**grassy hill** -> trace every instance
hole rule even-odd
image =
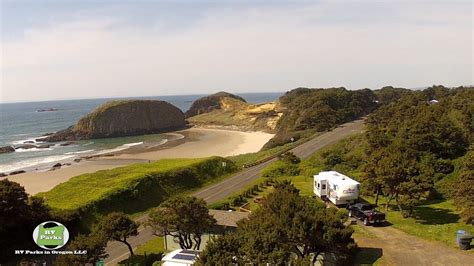
[[[136,213],[157,205],[170,196],[178,193],[190,191],[236,170],[236,166],[232,161],[219,157],[200,159],[166,159],[147,164],[138,164],[76,176],[47,192],[38,194],[39,197],[44,197],[48,206],[54,209],[67,210],[79,210],[87,212],[93,212],[104,213],[112,211],[123,211],[127,213]],[[225,168],[222,162],[226,163]]]

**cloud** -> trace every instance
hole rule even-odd
[[[146,24],[138,24],[126,17],[110,14],[106,16],[86,16],[44,26],[27,29],[21,38],[2,41],[1,71],[2,75],[1,101],[24,101],[54,99],[206,93],[224,89],[235,92],[268,91],[283,91],[299,86],[346,86],[353,89],[365,87],[375,88],[388,84],[410,87],[438,84],[455,85],[472,84],[472,29],[470,25],[472,15],[465,5],[438,5],[418,3],[408,6],[408,2],[381,5],[329,3],[324,2],[315,5],[263,6],[233,9],[229,7],[209,9],[185,27],[172,27],[160,18]]]

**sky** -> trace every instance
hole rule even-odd
[[[411,88],[424,87],[436,84],[456,86],[473,84],[473,1],[380,0],[376,1],[185,1],[54,0],[0,0],[0,102],[7,102],[116,97],[198,94],[205,94],[223,90],[235,93],[244,92],[277,92],[290,90],[297,87],[345,87],[349,89],[378,88],[387,85]]]

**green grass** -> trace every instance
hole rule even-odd
[[[236,170],[235,166],[231,161],[218,157],[200,159],[167,159],[152,163],[138,164],[76,176],[45,193],[37,194],[46,199],[46,203],[53,209],[72,210],[82,209],[97,212],[120,210],[130,214],[140,212],[157,205],[170,196],[199,188]],[[227,161],[227,167],[222,167],[222,161]]]
[[[301,176],[286,177],[282,177],[280,178],[292,180],[291,181],[296,188],[300,190],[300,195],[305,196],[314,196],[313,187],[313,177],[303,176],[299,175]]]
[[[316,174],[321,171],[326,170],[334,170],[358,180],[362,170],[363,163],[365,160],[365,155],[364,150],[367,144],[363,133],[359,133],[343,139],[336,143],[326,147],[313,154],[310,158],[301,162],[302,174],[309,176]],[[328,162],[329,155],[338,155],[340,159],[340,162],[336,164],[332,164]]]
[[[156,237],[139,246],[134,252],[135,254],[140,255],[148,255],[153,253],[157,254],[166,252],[164,245],[164,238],[162,237]]]
[[[245,191],[251,188],[256,185],[260,184],[266,180],[267,179],[263,177],[259,177],[249,184],[243,188],[239,190],[234,191],[233,193],[224,199],[221,200],[209,205],[208,207],[211,209],[219,209],[224,203],[228,203],[232,206],[230,207],[241,207],[239,206],[233,206],[231,203],[233,198],[237,196],[242,194]]]
[[[438,241],[453,247],[456,246],[455,240],[456,232],[461,229],[474,234],[474,226],[466,224],[460,221],[460,217],[453,203],[453,200],[437,200],[433,201],[427,201],[416,207],[414,213],[413,217],[407,218],[403,218],[399,211],[394,210],[396,206],[391,206],[386,214],[388,221],[393,224],[392,226],[407,233],[427,240]],[[374,198],[364,198],[373,204]],[[379,204],[384,203],[384,199],[382,198]],[[385,212],[384,208],[379,208]]]
[[[273,179],[276,181],[290,180],[294,184],[296,188],[300,190],[300,195],[305,196],[313,196],[312,178],[301,176],[290,176],[288,177],[280,177]],[[226,198],[222,200],[210,205],[209,208],[218,208],[225,203],[229,203],[230,207],[235,208],[241,207],[232,205],[232,199],[237,196],[243,194],[243,192],[251,188],[255,185],[261,184],[268,178],[260,177],[254,181],[250,184],[240,190],[236,191]],[[258,208],[258,204],[254,203],[253,199],[258,196],[266,196],[273,191],[273,186],[269,185],[253,195],[246,200],[250,203],[248,208],[252,211]]]
[[[126,188],[134,184],[135,181],[142,178],[146,175],[156,174],[180,168],[187,167],[202,161],[202,159],[168,159],[148,164],[135,164],[128,166],[115,168],[108,170],[102,170],[97,172],[80,175],[72,178],[66,182],[60,184],[48,192],[38,194],[37,196],[46,198],[47,203],[50,207],[60,209],[76,209],[116,191]]]
[[[375,236],[372,232],[368,231],[365,227],[363,227],[356,225],[352,225],[352,227],[354,231],[353,236],[361,236],[367,238],[375,238]]]
[[[269,186],[263,189],[254,196],[253,198],[249,199],[249,202],[248,209],[253,212],[253,211],[257,210],[260,206],[258,203],[254,202],[254,200],[253,199],[258,196],[266,197],[269,194],[274,190],[273,186]]]

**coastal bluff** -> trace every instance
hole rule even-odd
[[[256,104],[247,103],[242,97],[225,92],[219,92],[214,94],[197,99],[186,113],[187,120],[192,125],[203,127],[218,128],[245,131],[263,131],[269,133],[274,133],[276,125],[282,114],[278,102],[272,102]]]
[[[104,103],[87,115],[81,118],[75,125],[45,137],[40,140],[51,142],[116,137],[131,136],[157,133],[175,130],[184,128],[186,124],[183,112],[178,108],[168,102],[156,100],[118,100]]]
[[[241,102],[246,103],[245,99],[241,97],[227,92],[222,91],[206,96],[202,97],[194,101],[189,109],[185,113],[186,118],[210,112],[213,110],[220,109],[222,108],[222,98],[231,98]]]

